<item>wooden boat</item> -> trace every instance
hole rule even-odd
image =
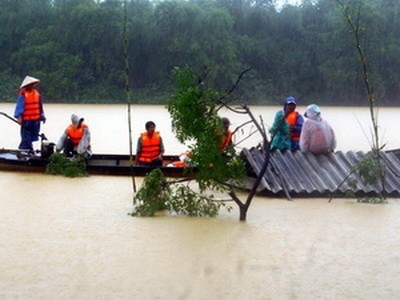
[[[87,173],[95,175],[111,175],[116,176],[123,175],[128,176],[132,175],[139,176],[144,176],[156,167],[145,166],[137,165],[131,166],[129,155],[113,154],[93,154],[91,158],[87,162]],[[40,151],[33,153],[28,153],[25,151],[9,149],[4,149],[0,149],[0,171],[38,172],[44,173],[49,160],[47,156],[42,156]],[[164,159],[163,166],[158,167],[166,177],[189,177],[190,173],[182,167],[175,167],[170,165],[175,161],[179,161],[179,156],[175,155],[167,155],[163,157]],[[133,161],[135,158],[133,155]]]

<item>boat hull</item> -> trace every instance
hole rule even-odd
[[[133,166],[129,155],[111,154],[93,154],[91,158],[87,162],[87,166],[86,170],[89,174],[96,175],[125,176],[146,176],[152,169],[159,168],[165,176],[172,177],[189,177],[192,175],[185,168],[169,166],[174,162],[179,160],[179,156],[169,155],[163,157],[164,161],[162,167],[154,167],[139,165],[134,165],[135,156],[132,156]],[[4,171],[23,172],[28,172],[45,173],[49,159],[41,156],[40,153],[30,154],[24,151],[8,149],[0,149],[0,170]]]

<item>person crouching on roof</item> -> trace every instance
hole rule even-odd
[[[145,125],[146,131],[142,133],[138,140],[137,144],[136,159],[136,164],[142,165],[161,166],[163,162],[162,156],[164,153],[164,144],[159,132],[155,130],[156,124],[152,121],[148,121]]]
[[[332,128],[326,120],[322,119],[321,115],[321,111],[319,107],[315,104],[310,104],[307,108],[305,115],[306,119],[303,126],[300,139],[300,149],[304,152],[311,152],[317,154],[322,153],[326,154],[334,151],[336,145],[336,141],[335,134]]]
[[[284,116],[289,126],[290,135],[291,141],[291,151],[295,151],[300,149],[299,144],[301,132],[304,120],[302,116],[296,109],[297,106],[295,98],[291,96],[290,96],[285,99],[284,104]]]
[[[83,123],[84,120],[85,119],[75,114],[71,114],[71,123],[61,136],[57,144],[56,149],[59,153],[62,149],[65,155],[69,157],[73,156],[75,154],[81,155],[86,158],[89,158],[91,155],[91,144],[90,146],[91,135],[89,129],[87,125]]]

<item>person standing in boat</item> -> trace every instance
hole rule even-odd
[[[17,119],[21,126],[20,130],[21,140],[18,148],[33,151],[33,146],[32,142],[38,141],[40,129],[40,122],[45,123],[46,119],[44,113],[42,99],[40,94],[36,87],[41,81],[38,79],[30,76],[26,76],[20,86],[20,90],[14,113],[14,117]]]
[[[162,166],[163,161],[162,157],[164,153],[164,146],[162,138],[159,132],[155,130],[156,126],[153,121],[148,121],[145,125],[146,131],[142,133],[138,140],[137,144],[136,159],[136,163],[140,165]]]
[[[303,126],[300,138],[300,149],[304,152],[311,152],[316,154],[321,153],[328,153],[333,152],[336,146],[336,141],[335,134],[332,128],[327,121],[321,118],[321,112],[320,107],[314,104],[310,104],[307,108],[305,115],[306,119]]]
[[[83,122],[84,118],[79,116],[75,114],[71,114],[71,123],[64,132],[57,143],[56,148],[57,152],[63,151],[66,156],[70,157],[76,154],[81,155],[86,158],[89,158],[91,155],[91,144],[90,146],[91,138],[91,134],[87,125]]]

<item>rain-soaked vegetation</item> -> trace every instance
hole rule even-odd
[[[365,105],[365,93],[359,69],[360,62],[353,44],[349,41],[352,35],[336,2],[332,0],[304,0],[300,6],[285,6],[278,11],[271,0],[174,0],[158,1],[140,0],[130,1],[104,0],[1,0],[0,6],[0,86],[2,93],[1,101],[14,101],[20,83],[26,74],[42,79],[41,91],[46,102],[115,103],[125,102],[125,72],[124,39],[128,41],[129,81],[133,94],[133,103],[165,103],[173,88],[172,70],[188,65],[199,72],[208,69],[221,89],[231,86],[238,73],[247,68],[252,69],[241,85],[243,96],[240,100],[250,104],[279,104],[284,96],[290,94],[307,102],[316,101],[322,104]],[[393,105],[399,93],[400,68],[400,0],[351,0],[347,2],[362,6],[361,41],[364,46],[379,103]],[[127,34],[123,33],[126,3]]]

